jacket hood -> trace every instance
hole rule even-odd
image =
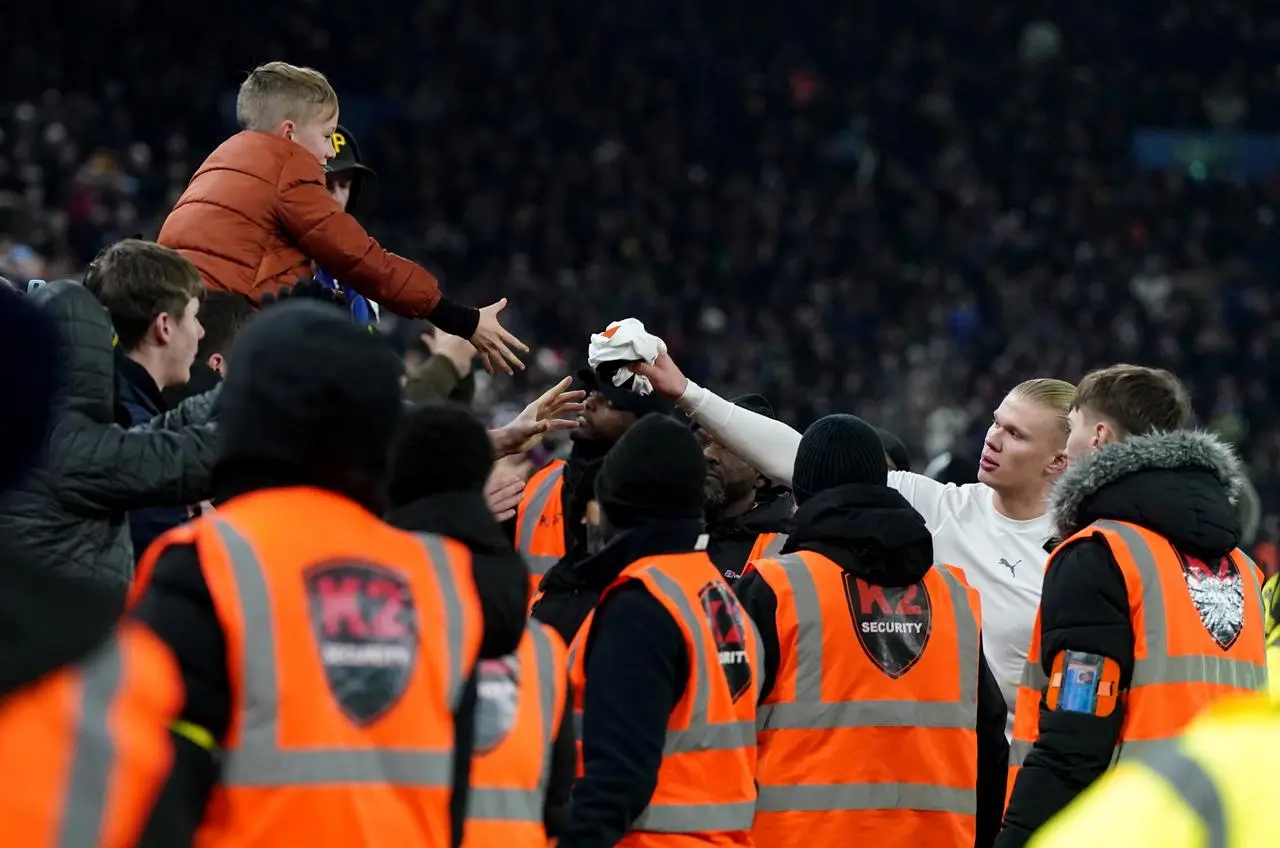
[[[426,532],[447,536],[465,544],[471,552],[479,554],[520,556],[514,550],[510,540],[487,506],[482,492],[465,490],[439,493],[410,502],[390,511],[386,519],[392,526],[412,532]]]
[[[773,489],[774,496],[764,500],[755,501],[755,506],[738,517],[741,528],[753,533],[777,533],[791,525],[791,516],[796,510],[795,498],[792,498],[790,489]]]
[[[549,570],[542,580],[543,591],[584,591],[599,593],[609,586],[628,565],[644,557],[664,554],[685,553],[696,550],[698,539],[705,531],[701,521],[671,520],[652,523],[626,530],[613,537],[602,549],[591,555],[568,555]]]
[[[1177,431],[1138,436],[1104,446],[1073,462],[1051,490],[1049,509],[1061,538],[1068,537],[1094,521],[1105,519],[1128,521],[1158,532],[1179,547],[1201,555],[1221,556],[1238,545],[1241,533],[1239,516],[1234,505],[1245,482],[1243,467],[1232,449],[1213,434],[1203,431]]]
[[[53,281],[39,289],[30,297],[52,320],[57,331],[57,356],[61,366],[56,402],[59,407],[81,413],[96,423],[110,423],[114,421],[114,387],[113,328],[107,311],[94,295],[78,283],[69,280]]]
[[[709,525],[707,531],[713,535],[739,533],[753,537],[763,533],[782,532],[788,527],[795,509],[795,502],[789,490],[775,489],[772,496],[758,500],[752,508],[741,515],[713,526]]]
[[[802,550],[815,552],[835,562],[852,575],[878,586],[906,586],[922,580],[933,564],[932,537],[922,516],[895,490],[883,486],[848,485],[825,491],[807,500],[795,513],[784,553]]]

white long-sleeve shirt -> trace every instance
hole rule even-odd
[[[1017,686],[1022,673],[1041,594],[1044,568],[1049,556],[1045,547],[1054,534],[1049,515],[1023,521],[1013,520],[995,510],[992,490],[984,484],[947,485],[915,473],[892,471],[887,480],[923,516],[934,538],[935,559],[962,568],[970,584],[980,593],[983,610],[984,652],[1009,705],[1008,731],[1011,735]],[[801,434],[786,424],[738,406],[691,381],[677,404],[721,443],[775,482],[790,487]]]

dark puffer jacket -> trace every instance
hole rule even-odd
[[[54,321],[58,330],[59,361],[62,366],[54,420],[47,439],[43,464],[18,487],[0,496],[0,534],[16,540],[45,566],[73,578],[91,581],[118,591],[122,602],[135,566],[126,513],[145,507],[190,505],[210,497],[210,480],[215,450],[215,435],[210,419],[216,391],[190,399],[176,409],[140,427],[126,429],[115,422],[111,323],[105,310],[90,292],[72,281],[58,281],[45,286],[31,297]]]

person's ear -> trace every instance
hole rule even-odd
[[[161,312],[152,323],[151,332],[155,342],[161,346],[168,344],[173,334],[176,322],[172,316],[165,312]]]
[[[757,474],[754,484],[754,488],[757,490],[763,490],[768,488],[770,482],[767,478],[760,474]]]
[[[1059,451],[1046,467],[1046,477],[1055,477],[1066,469],[1068,462],[1067,454],[1063,451]]]
[[[276,134],[290,140],[294,140],[297,129],[295,122],[291,120],[283,120],[277,128]]]
[[[207,366],[221,377],[225,377],[225,373],[226,361],[222,354],[218,353],[212,353],[207,360]]]

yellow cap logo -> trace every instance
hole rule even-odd
[[[342,149],[347,146],[348,142],[344,134],[336,132],[332,135],[332,143],[335,156],[339,155]]]

